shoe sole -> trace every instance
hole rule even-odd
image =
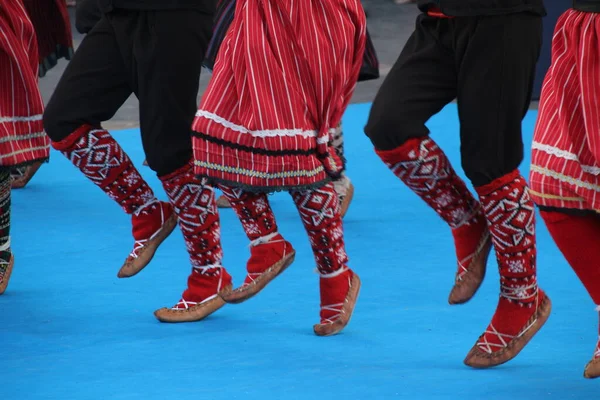
[[[265,271],[251,283],[222,294],[221,296],[225,302],[232,304],[239,304],[251,298],[261,291],[274,279],[279,275],[293,263],[295,259],[295,252],[293,249],[291,252]]]
[[[216,297],[212,299],[183,310],[178,310],[170,308],[162,308],[154,312],[155,317],[161,322],[170,323],[195,322],[199,321],[207,317],[226,305],[225,301],[221,298],[219,293]],[[223,291],[230,291],[233,286],[229,285]]]
[[[343,330],[348,324],[351,318],[360,292],[361,284],[359,276],[355,273],[353,273],[353,277],[351,283],[348,294],[347,294],[339,317],[335,322],[326,324],[315,324],[313,327],[314,333],[318,336],[331,336],[336,334]]]
[[[11,255],[11,257],[7,268],[3,276],[3,280],[0,284],[0,295],[2,295],[6,290],[13,270],[14,264],[14,255]]]
[[[594,379],[600,377],[600,358],[598,358],[591,361],[586,365],[583,376],[587,379]]]
[[[126,261],[119,271],[117,275],[120,278],[126,278],[134,276],[146,267],[150,262],[154,256],[158,248],[162,243],[172,232],[177,224],[177,217],[174,212],[165,222],[157,234],[147,242],[145,246],[138,250],[138,257],[129,261]]]
[[[503,364],[515,358],[534,336],[545,324],[551,312],[552,306],[550,298],[544,294],[544,298],[537,311],[528,321],[525,326],[531,327],[515,338],[504,348],[496,352],[490,353],[485,352],[480,349],[477,344],[482,339],[481,335],[477,342],[470,351],[464,361],[465,364],[473,368],[482,369],[493,367]]]

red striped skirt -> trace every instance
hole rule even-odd
[[[543,83],[539,112],[532,147],[532,162],[530,175],[532,199],[539,205],[556,208],[590,210],[600,211],[600,14],[579,12],[570,9],[560,17],[556,26],[552,44],[552,63]]]
[[[224,38],[233,20],[236,3],[236,0],[218,0],[213,34],[204,59],[204,66],[210,70],[213,70],[217,55]],[[379,66],[379,62],[375,48],[367,28],[366,39],[363,61],[358,79],[359,82],[377,79],[380,77]]]
[[[43,103],[38,87],[37,77],[38,71],[38,57],[35,33],[21,0],[0,1],[0,166],[15,166],[48,159],[49,155],[49,140],[44,132],[42,123]]]
[[[330,145],[330,133],[339,123],[353,93],[361,66],[365,44],[365,15],[359,0],[338,0],[334,1],[308,0],[301,2],[290,0],[241,0],[236,3],[235,16],[224,40],[215,64],[213,76],[203,97],[193,125],[194,135],[193,139],[196,173],[212,180],[259,191],[288,190],[319,186],[343,172],[343,162]]]
[[[69,16],[65,0],[23,0],[27,12],[36,32],[38,44],[39,60],[39,76],[44,77],[47,71],[56,65],[59,59],[63,58],[70,60],[73,53],[73,43],[71,27]]]

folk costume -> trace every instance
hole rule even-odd
[[[205,183],[203,191],[213,193],[208,184],[218,185],[239,217],[252,246],[245,283],[233,290],[220,284],[217,294],[228,303],[239,303],[255,295],[294,261],[295,250],[280,234],[266,194],[275,191],[290,191],[309,236],[320,275],[321,305],[320,322],[313,327],[316,335],[330,335],[341,331],[347,324],[353,311],[360,286],[360,279],[347,265],[339,203],[332,181],[341,175],[345,164],[331,145],[331,134],[338,125],[352,94],[361,68],[366,37],[364,12],[359,0],[344,0],[335,2],[278,0],[237,0],[234,19],[226,34],[215,62],[213,76],[205,92],[193,123],[194,171]],[[207,303],[206,298],[190,296],[193,288],[208,284],[222,267],[218,235],[211,235],[214,217],[207,217],[203,228],[206,233],[205,265],[193,271],[180,303],[170,311],[173,319],[193,318],[188,309],[197,310]]]
[[[29,18],[33,25],[36,34],[39,60],[39,77],[44,77],[48,71],[55,66],[60,58],[70,59],[73,53],[73,43],[69,17],[66,4],[63,0],[22,0]],[[15,167],[11,169],[12,182],[12,188],[17,189],[25,187],[35,174],[42,164],[41,162],[36,162],[25,166]]]
[[[596,97],[600,94],[598,79],[600,72],[600,0],[574,0],[572,8],[562,14],[557,23],[552,44],[552,63],[545,77],[542,89],[539,111],[532,147],[532,162],[530,174],[531,196],[540,209],[542,217],[558,247],[585,287],[600,311],[600,250],[597,244],[600,237],[600,121]],[[600,338],[592,358],[584,371],[585,378],[596,378],[600,376]]]
[[[491,322],[464,360],[468,366],[483,368],[499,365],[515,357],[547,320],[551,307],[550,300],[536,283],[536,252],[534,207],[525,181],[517,169],[523,158],[521,122],[529,107],[536,63],[540,52],[542,36],[542,16],[546,13],[541,0],[418,0],[418,6],[423,13],[417,17],[416,27],[375,98],[365,130],[375,147],[376,152],[393,173],[440,215],[448,224],[453,235],[458,263],[454,286],[449,297],[449,304],[465,303],[475,294],[485,275],[487,259],[493,245],[499,266],[501,291],[497,308]],[[478,193],[478,201],[455,172],[448,159],[429,134],[425,122],[456,97],[460,122],[462,167]]]
[[[11,168],[20,167],[46,161],[49,156],[49,141],[43,130],[42,118],[43,103],[38,86],[38,72],[39,64],[37,43],[35,31],[21,0],[13,0],[0,3],[0,295],[6,290],[14,263],[14,258],[11,251],[10,235],[11,179],[10,172]]]
[[[233,20],[236,4],[236,0],[220,0],[217,7],[213,37],[208,48],[204,64],[208,69],[213,70],[218,52],[229,28]],[[367,30],[367,37],[362,66],[358,78],[358,82],[371,80],[379,78],[379,63],[376,52],[371,39]],[[334,180],[334,186],[340,202],[342,218],[345,216],[354,194],[354,187],[349,177],[343,172],[340,177]],[[341,122],[332,134],[332,145],[340,157],[344,158],[344,137]],[[231,206],[224,195],[217,199],[217,205],[221,208],[227,208]]]
[[[133,276],[147,266],[159,246],[173,230],[179,221],[192,266],[205,266],[202,251],[206,240],[202,234],[207,214],[216,211],[214,193],[198,190],[201,186],[192,169],[191,125],[197,105],[197,93],[202,63],[211,34],[215,3],[209,0],[101,0],[99,4],[102,16],[85,37],[71,60],[48,105],[44,117],[44,125],[54,148],[60,151],[92,182],[98,186],[132,218],[133,248],[117,275],[122,278]],[[169,202],[159,201],[121,147],[102,126],[102,122],[110,119],[133,92],[139,99],[142,143],[150,166],[157,174],[169,198]],[[225,286],[230,285],[230,277],[225,273],[217,278]],[[218,215],[211,225],[218,230]]]

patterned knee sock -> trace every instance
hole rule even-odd
[[[275,218],[271,208],[266,194],[250,192],[239,188],[234,188],[223,185],[218,185],[221,190],[240,220],[247,236],[251,241],[255,241],[261,238],[268,237],[276,234],[278,229]]]
[[[393,150],[376,152],[397,177],[401,179],[407,186],[423,200],[449,225],[452,230],[458,262],[458,276],[462,275],[467,269],[473,257],[481,248],[481,244],[487,237],[487,224],[480,205],[470,192],[462,179],[458,177],[445,154],[432,139],[427,137],[411,139],[401,146]]]
[[[340,216],[338,198],[332,184],[330,183],[318,189],[290,193],[298,209],[303,223],[308,234],[315,258],[320,275],[329,275],[346,268],[346,264],[348,260],[344,244],[342,221]]]
[[[162,184],[179,219],[179,225],[182,231],[192,266],[192,272],[188,279],[188,288],[183,295],[183,300],[198,302],[204,300],[208,297],[214,295],[225,286],[231,283],[231,278],[221,264],[223,255],[220,238],[220,224],[218,211],[216,205],[214,188],[194,177],[192,165],[186,166],[166,176],[161,177]]]
[[[156,199],[153,192],[138,172],[125,152],[106,130],[96,129],[86,125],[79,128],[65,139],[59,142],[53,142],[53,147],[61,152],[88,178],[98,186],[122,207],[126,213],[131,214],[151,203],[155,203]]]
[[[6,168],[0,168],[0,280],[11,257],[10,238],[11,206],[11,181],[10,170]]]
[[[321,310],[320,314],[322,323],[332,322],[338,318],[346,297],[349,291],[353,273],[347,266],[348,258],[345,248],[342,222],[337,195],[332,182],[318,189],[291,193],[309,237],[320,277]]]
[[[275,218],[266,194],[250,192],[237,188],[220,185],[219,187],[233,208],[241,222],[247,237],[251,240],[250,257],[247,263],[247,275],[243,284],[249,284],[258,276],[281,260],[293,247],[279,234]]]
[[[519,171],[513,172],[477,189],[488,221],[492,239],[496,253],[499,268],[501,292],[497,309],[487,330],[479,344],[482,350],[489,353],[500,350],[528,325],[528,320],[535,314],[538,303],[538,289],[536,275],[536,246],[534,205],[530,197],[524,178],[520,176]]]

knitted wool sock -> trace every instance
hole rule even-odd
[[[98,186],[122,207],[127,214],[132,214],[142,207],[156,201],[155,197],[153,192],[134,166],[125,152],[106,130],[100,129],[94,129],[90,126],[84,125],[60,142],[52,142],[53,147],[61,152],[89,179]]]
[[[182,295],[182,299],[175,308],[186,308],[192,303],[198,303],[215,296],[224,287],[231,284],[231,277],[221,265],[223,255],[220,238],[220,222],[215,200],[215,193],[213,187],[198,179],[194,175],[192,165],[188,165],[166,176],[161,177],[162,184],[178,217],[180,226],[192,264],[192,272],[188,279],[188,286]]]
[[[247,275],[243,284],[249,284],[258,276],[283,258],[292,247],[278,232],[277,224],[266,194],[250,192],[239,188],[234,188],[223,185],[218,185],[241,222],[244,230],[251,243],[251,254],[247,264]]]
[[[339,316],[340,311],[350,287],[353,273],[347,266],[348,258],[345,248],[342,222],[337,194],[332,183],[317,189],[291,193],[300,214],[303,223],[308,234],[320,277],[321,309],[320,315],[322,323],[332,322]]]
[[[501,291],[498,306],[490,324],[478,345],[481,350],[489,353],[501,350],[524,329],[528,327],[528,322],[536,312],[543,292],[538,289],[536,274],[536,247],[534,206],[524,179],[516,170],[484,186],[476,188],[487,217],[499,267]]]
[[[387,151],[375,150],[385,164],[416,194],[430,206],[451,227],[458,263],[457,278],[459,279],[467,271],[474,256],[479,251],[488,234],[486,221],[480,205],[470,192],[462,179],[458,177],[445,154],[430,137],[411,139],[398,148]]]

